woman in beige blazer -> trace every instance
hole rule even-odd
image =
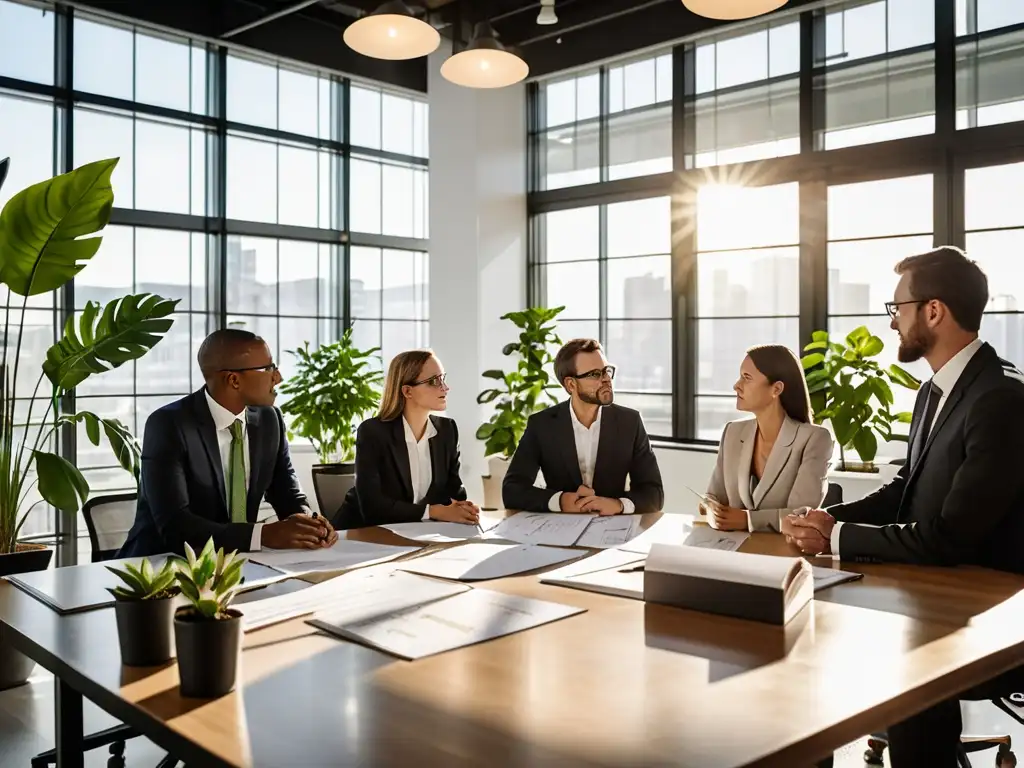
[[[810,399],[800,362],[792,351],[782,345],[764,345],[750,348],[741,365],[739,378],[734,387],[737,409],[754,415],[753,419],[742,419],[728,423],[723,431],[716,466],[707,491],[710,503],[701,505],[701,514],[707,514],[710,525],[722,530],[780,531],[780,518],[799,506],[819,507],[827,491],[827,474],[833,451],[833,441],[829,431],[811,422]]]

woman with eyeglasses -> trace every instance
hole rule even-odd
[[[434,520],[475,525],[479,523],[479,508],[469,501],[460,477],[460,456],[458,430],[455,421],[434,413],[446,409],[447,386],[443,367],[431,350],[410,350],[399,354],[390,362],[378,416],[363,421],[358,429],[356,441],[356,484],[346,497],[338,516],[339,528],[354,528],[392,523]]]

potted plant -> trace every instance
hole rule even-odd
[[[829,420],[840,450],[840,470],[852,471],[877,472],[874,462],[880,437],[883,441],[907,441],[909,436],[893,432],[893,426],[898,423],[910,424],[912,413],[891,411],[894,401],[892,385],[917,390],[921,383],[906,370],[894,364],[883,370],[874,359],[884,349],[884,343],[863,325],[850,332],[843,343],[834,342],[826,331],[815,331],[809,344],[804,347],[806,354],[802,359],[816,425]],[[845,452],[854,448],[862,461],[858,464],[847,460]]]
[[[494,412],[476,431],[476,438],[485,442],[485,454],[488,458],[488,475],[483,477],[484,493],[484,507],[489,508],[502,508],[501,487],[508,464],[526,427],[528,418],[534,413],[557,402],[557,397],[552,393],[561,386],[547,370],[555,361],[550,346],[562,344],[552,320],[565,308],[561,306],[552,309],[533,307],[503,315],[501,319],[511,321],[520,331],[517,341],[506,344],[501,351],[504,356],[514,356],[517,360],[515,368],[508,372],[498,369],[485,370],[481,376],[499,382],[495,387],[483,391],[476,397],[479,404],[494,403]]]
[[[159,570],[155,570],[148,559],[143,559],[139,567],[127,562],[122,568],[107,566],[108,570],[119,577],[123,583],[109,590],[115,599],[114,605],[122,663],[129,666],[153,666],[167,662],[172,656],[172,625],[174,598],[181,591],[176,583],[174,560],[168,557]]]
[[[223,549],[215,550],[212,536],[198,556],[189,544],[185,544],[186,560],[177,559],[175,575],[182,593],[189,604],[176,610],[174,616],[174,630],[181,696],[197,698],[215,698],[230,692],[235,686],[238,660],[241,644],[241,613],[229,607],[241,581],[245,558],[237,556],[237,551],[226,555]]]
[[[311,351],[306,341],[301,349],[287,350],[296,357],[295,374],[280,388],[289,398],[281,407],[282,413],[291,416],[288,438],[303,437],[311,441],[320,463],[313,465],[314,488],[321,511],[328,514],[334,511],[324,508],[318,477],[325,474],[354,476],[355,431],[359,423],[378,406],[382,376],[377,366],[372,365],[375,358],[379,360],[379,348],[361,350],[352,343],[352,327],[348,327],[338,341],[322,345]]]
[[[101,245],[101,237],[89,237],[107,226],[114,199],[110,178],[118,158],[91,163],[16,193],[0,211],[0,282],[9,290],[8,309],[3,311],[3,347],[0,360],[0,576],[47,569],[52,553],[47,547],[17,541],[19,533],[34,505],[25,501],[34,484],[43,501],[62,511],[76,512],[89,494],[88,483],[76,466],[58,453],[45,450],[62,425],[83,423],[89,440],[98,445],[102,432],[107,438],[121,467],[138,476],[139,448],[129,430],[116,419],[106,419],[86,411],[76,413],[64,411],[65,396],[85,380],[145,355],[171,327],[176,302],[150,295],[131,295],[112,301],[102,308],[91,302],[64,326],[60,339],[48,349],[42,365],[32,371],[22,349],[27,298],[57,292],[85,267]],[[0,636],[0,689],[25,682],[34,665]],[[17,400],[32,390],[25,416]],[[9,160],[0,161],[0,186],[6,176]],[[25,386],[26,377],[36,378],[34,388]]]

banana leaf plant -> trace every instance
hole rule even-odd
[[[872,471],[880,437],[882,441],[907,441],[907,435],[894,433],[894,424],[910,424],[911,412],[893,412],[893,385],[916,391],[920,386],[920,381],[895,363],[884,369],[873,359],[884,350],[884,342],[862,325],[849,333],[843,343],[836,342],[823,330],[815,331],[809,344],[804,347],[805,355],[801,360],[809,390],[815,424],[831,421],[836,441],[840,447],[840,470],[855,469],[846,459],[846,450],[855,449],[866,469]]]
[[[114,197],[110,178],[119,158],[91,163],[23,190],[12,197],[0,213],[0,281],[9,291],[3,312],[2,360],[0,364],[0,555],[15,552],[18,534],[34,505],[46,502],[63,511],[77,512],[89,494],[88,482],[78,468],[59,454],[45,450],[63,425],[84,424],[87,438],[97,446],[105,435],[119,465],[138,479],[141,449],[128,428],[116,419],[102,417],[89,411],[70,412],[61,409],[66,396],[85,380],[142,357],[170,330],[177,301],[149,294],[127,295],[102,306],[90,301],[76,316],[69,316],[58,341],[49,348],[39,370],[31,370],[23,356],[24,320],[29,297],[58,291],[84,269],[100,247],[102,238],[94,235],[109,223]],[[36,379],[25,417],[16,414],[18,383],[27,377]],[[42,499],[25,508],[34,485]],[[0,161],[0,186],[6,177],[9,159]],[[38,401],[47,403],[44,414],[32,414]]]

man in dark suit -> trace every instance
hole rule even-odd
[[[323,517],[310,517],[307,501],[300,488],[290,458],[283,417],[273,405],[281,378],[265,341],[248,331],[226,329],[213,332],[202,344],[197,358],[207,386],[195,393],[158,409],[147,420],[143,444],[140,488],[135,521],[119,557],[145,556],[168,552],[183,553],[185,541],[198,551],[212,535],[217,547],[245,552],[269,548],[319,548],[333,545],[338,536]],[[265,497],[281,520],[265,524],[257,522],[258,508]]]
[[[919,390],[910,431],[908,459],[894,480],[866,498],[821,510],[803,510],[783,520],[782,531],[805,553],[833,552],[842,559],[936,565],[968,564],[1024,574],[1024,375],[977,337],[988,294],[987,277],[960,249],[945,247],[903,260],[895,269],[901,276],[892,302],[887,303],[892,328],[900,335],[899,359],[905,363],[925,358],[935,374]],[[961,727],[959,700],[948,700],[888,729],[890,755],[895,768],[915,766],[955,766]],[[1024,671],[1021,667],[961,695],[966,700],[998,698],[1024,689]]]
[[[609,365],[599,342],[592,339],[574,339],[563,346],[556,356],[554,365],[556,377],[570,395],[570,399],[532,415],[514,454],[503,482],[503,502],[506,507],[514,510],[591,513],[606,515],[655,512],[662,508],[664,495],[660,472],[639,412],[613,403],[613,380],[615,368]],[[546,488],[534,486],[539,470],[543,473]],[[627,476],[630,488],[626,490]]]

